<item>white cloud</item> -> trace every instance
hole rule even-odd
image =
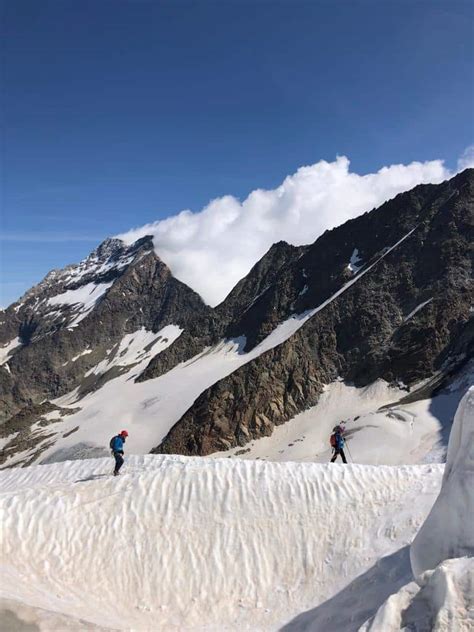
[[[153,234],[156,252],[164,262],[168,264],[175,276],[200,293],[204,300],[213,306],[219,303],[275,241],[284,240],[295,245],[311,243],[326,230],[334,227],[421,183],[438,183],[452,175],[440,160],[384,167],[376,173],[361,175],[350,171],[350,161],[342,155],[330,163],[323,161],[299,169],[274,190],[255,190],[242,202],[230,195],[215,199],[199,212],[184,211],[167,219],[140,227],[118,236],[129,244],[147,234]]]
[[[474,168],[474,145],[471,145],[466,148],[461,156],[457,162],[458,171],[461,171],[467,168]]]

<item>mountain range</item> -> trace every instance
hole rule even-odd
[[[474,170],[469,169],[438,185],[421,185],[320,236],[315,242],[305,247],[276,242],[216,308],[208,307],[196,292],[177,279],[155,251],[151,235],[128,245],[116,237],[105,241],[79,264],[53,271],[0,314],[0,438],[2,467],[106,455],[109,437],[121,426],[129,428],[131,452],[179,453],[185,455],[242,454],[265,437],[276,436],[276,430],[314,409],[337,383],[362,393],[378,383],[391,390],[383,406],[412,406],[447,392],[461,375],[470,375],[474,353],[473,304]],[[373,414],[381,408],[375,400]],[[434,438],[424,455],[433,448]]]

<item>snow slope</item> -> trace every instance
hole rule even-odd
[[[351,593],[351,607],[338,609],[337,626],[343,610],[356,627],[324,627],[328,632],[355,629],[376,612],[385,599],[411,578],[406,548],[428,513],[439,490],[443,469],[441,465],[390,467],[323,465],[159,456],[129,457],[120,478],[110,477],[111,458],[69,462],[0,471],[1,547],[1,594],[17,618],[28,607],[30,621],[36,610],[87,621],[107,629],[144,631],[275,630],[309,608],[324,608],[348,589]]]
[[[259,459],[273,461],[294,461],[329,462],[332,452],[328,441],[334,426],[341,421],[345,422],[347,443],[346,456],[352,462],[379,465],[412,464],[426,462],[444,462],[446,457],[447,440],[455,411],[462,397],[474,379],[474,364],[467,366],[454,383],[434,397],[410,403],[399,403],[408,393],[404,386],[393,387],[383,380],[379,380],[364,388],[358,388],[340,381],[327,385],[317,404],[274,429],[271,435],[252,441],[243,448],[236,447],[224,452],[214,453],[215,457],[234,456],[245,459]]]

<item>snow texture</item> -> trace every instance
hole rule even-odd
[[[149,360],[172,344],[181,334],[183,330],[175,325],[168,325],[157,333],[142,328],[135,332],[125,335],[120,342],[109,352],[108,357],[98,364],[85,374],[87,376],[91,374],[99,375],[106,372],[115,366],[120,367],[130,366]]]
[[[76,289],[67,291],[58,295],[52,297],[48,299],[47,303],[52,306],[61,305],[72,305],[78,312],[68,327],[72,328],[78,325],[94,307],[98,301],[113,284],[113,282],[97,284],[91,282]]]
[[[12,353],[17,347],[21,345],[20,338],[17,337],[6,344],[0,347],[0,365],[4,364],[9,360]]]
[[[287,622],[292,629],[294,617],[311,608],[326,613],[329,605],[337,622],[345,611],[346,622],[363,624],[405,580],[406,548],[430,509],[440,486],[443,465],[389,467],[324,465],[301,463],[265,463],[250,461],[148,455],[127,458],[120,478],[111,477],[111,458],[43,465],[0,471],[1,551],[1,598],[20,605],[13,611],[20,617],[20,607],[41,610],[116,630],[152,631],[274,631]],[[311,628],[332,632],[357,628],[328,626]],[[392,559],[399,560],[400,569],[392,573]],[[346,608],[336,607],[345,598]],[[386,555],[390,562],[378,562]]]
[[[446,467],[441,492],[430,514],[411,547],[411,562],[414,575],[418,582],[423,583],[423,575],[426,571],[435,569],[443,560],[474,555],[474,387],[471,387],[462,400],[455,417],[449,442]]]
[[[474,418],[474,387],[471,387],[462,400],[458,408],[449,440],[448,455],[440,492],[427,518],[410,547],[410,555],[412,571],[416,581],[411,581],[388,598],[375,615],[361,628],[361,632],[396,632],[400,630],[415,630],[419,632],[444,632],[448,630],[459,632],[471,632],[474,628]]]
[[[474,558],[447,559],[433,571],[426,574],[425,582],[421,588],[416,582],[411,582],[389,597],[374,616],[360,628],[360,632],[398,632],[402,630],[412,630],[416,632],[471,632],[474,628]]]

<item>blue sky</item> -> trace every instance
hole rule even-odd
[[[7,305],[50,270],[81,259],[105,237],[176,213],[182,209],[200,210],[209,200],[229,193],[241,199],[257,187],[274,188],[300,167],[346,154],[351,160],[351,169],[361,174],[377,171],[385,165],[443,158],[452,170],[465,147],[473,143],[473,3],[467,2],[408,1],[234,1],[62,0],[3,0],[3,136],[1,201],[2,305]]]

